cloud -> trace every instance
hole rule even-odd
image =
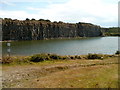
[[[60,20],[68,22],[77,22],[81,21],[86,22],[90,22],[98,24],[101,23],[108,23],[117,21],[117,12],[118,14],[117,8],[117,4],[105,3],[104,4],[103,0],[70,0],[70,1],[64,4],[55,4],[51,5],[44,9],[38,10],[39,15],[43,18],[48,18],[52,20],[58,20],[58,21]]]
[[[16,5],[12,3],[4,0],[5,1],[0,1],[0,4],[3,4],[11,6],[15,6]]]
[[[31,18],[41,19],[40,18],[46,19],[50,19],[52,21],[61,21],[74,23],[79,22],[86,22],[100,25],[104,26],[112,26],[114,22],[117,26],[117,22],[118,18],[117,19],[118,12],[117,8],[118,8],[117,4],[117,0],[115,3],[111,3],[110,0],[108,2],[104,2],[104,0],[67,0],[66,2],[62,3],[56,3],[58,4],[51,3],[44,8],[39,8],[31,7],[27,6],[27,10],[17,11],[1,11],[4,12],[2,15],[3,16],[16,18],[20,19]],[[29,13],[29,11],[34,12],[36,13]],[[56,0],[58,1],[60,1],[61,0]],[[39,2],[38,3],[39,5]]]
[[[22,20],[27,18],[31,18],[29,19],[36,17],[34,18],[40,17],[38,15],[34,14],[30,14],[25,11],[11,11],[3,10],[5,11],[1,10],[0,11],[2,19],[3,17],[6,18],[18,19]]]
[[[31,0],[5,0],[8,2],[51,2],[49,3],[54,2],[65,2],[69,0],[33,0],[35,1]]]

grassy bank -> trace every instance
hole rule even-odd
[[[103,54],[105,55],[101,54],[95,54],[81,55],[67,55],[63,56],[55,54],[34,54],[36,55],[28,56],[14,56],[8,57],[10,56],[4,56],[2,59],[2,63],[3,65],[7,65],[22,64],[30,64],[43,62],[50,61],[66,60],[73,60],[80,59],[78,60],[87,59],[87,60],[94,59],[98,59],[102,60],[109,57],[113,57],[117,55],[111,55]]]
[[[118,88],[118,59],[119,55],[112,55],[92,54],[85,55],[67,56],[62,56],[54,54],[39,54],[30,56],[26,57],[12,57],[8,58],[11,60],[9,63],[5,61],[1,62],[3,63],[3,87],[6,88],[51,88]],[[3,61],[4,60],[9,57],[4,57]]]

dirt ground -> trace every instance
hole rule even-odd
[[[118,57],[112,57],[102,60],[97,60],[99,59],[93,60],[72,60],[54,61],[43,62],[35,64],[25,65],[3,65],[2,68],[2,87],[5,88],[117,88],[118,86]]]

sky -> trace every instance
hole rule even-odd
[[[52,21],[62,21],[68,23],[74,23],[83,22],[90,23],[94,24],[99,25],[102,27],[114,27],[118,26],[118,0],[0,0],[0,18],[10,18],[15,19],[24,20],[27,18],[31,19],[34,18],[37,20],[40,19],[48,19]]]

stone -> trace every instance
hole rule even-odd
[[[54,23],[54,22],[43,21],[33,20],[17,20],[7,19],[3,19],[2,22],[2,29],[3,35],[2,40],[39,40],[55,38],[66,38],[83,37],[95,37],[102,36],[101,27],[99,26],[88,23],[80,23],[80,22],[75,24],[67,23],[61,22],[63,23],[58,22]]]

